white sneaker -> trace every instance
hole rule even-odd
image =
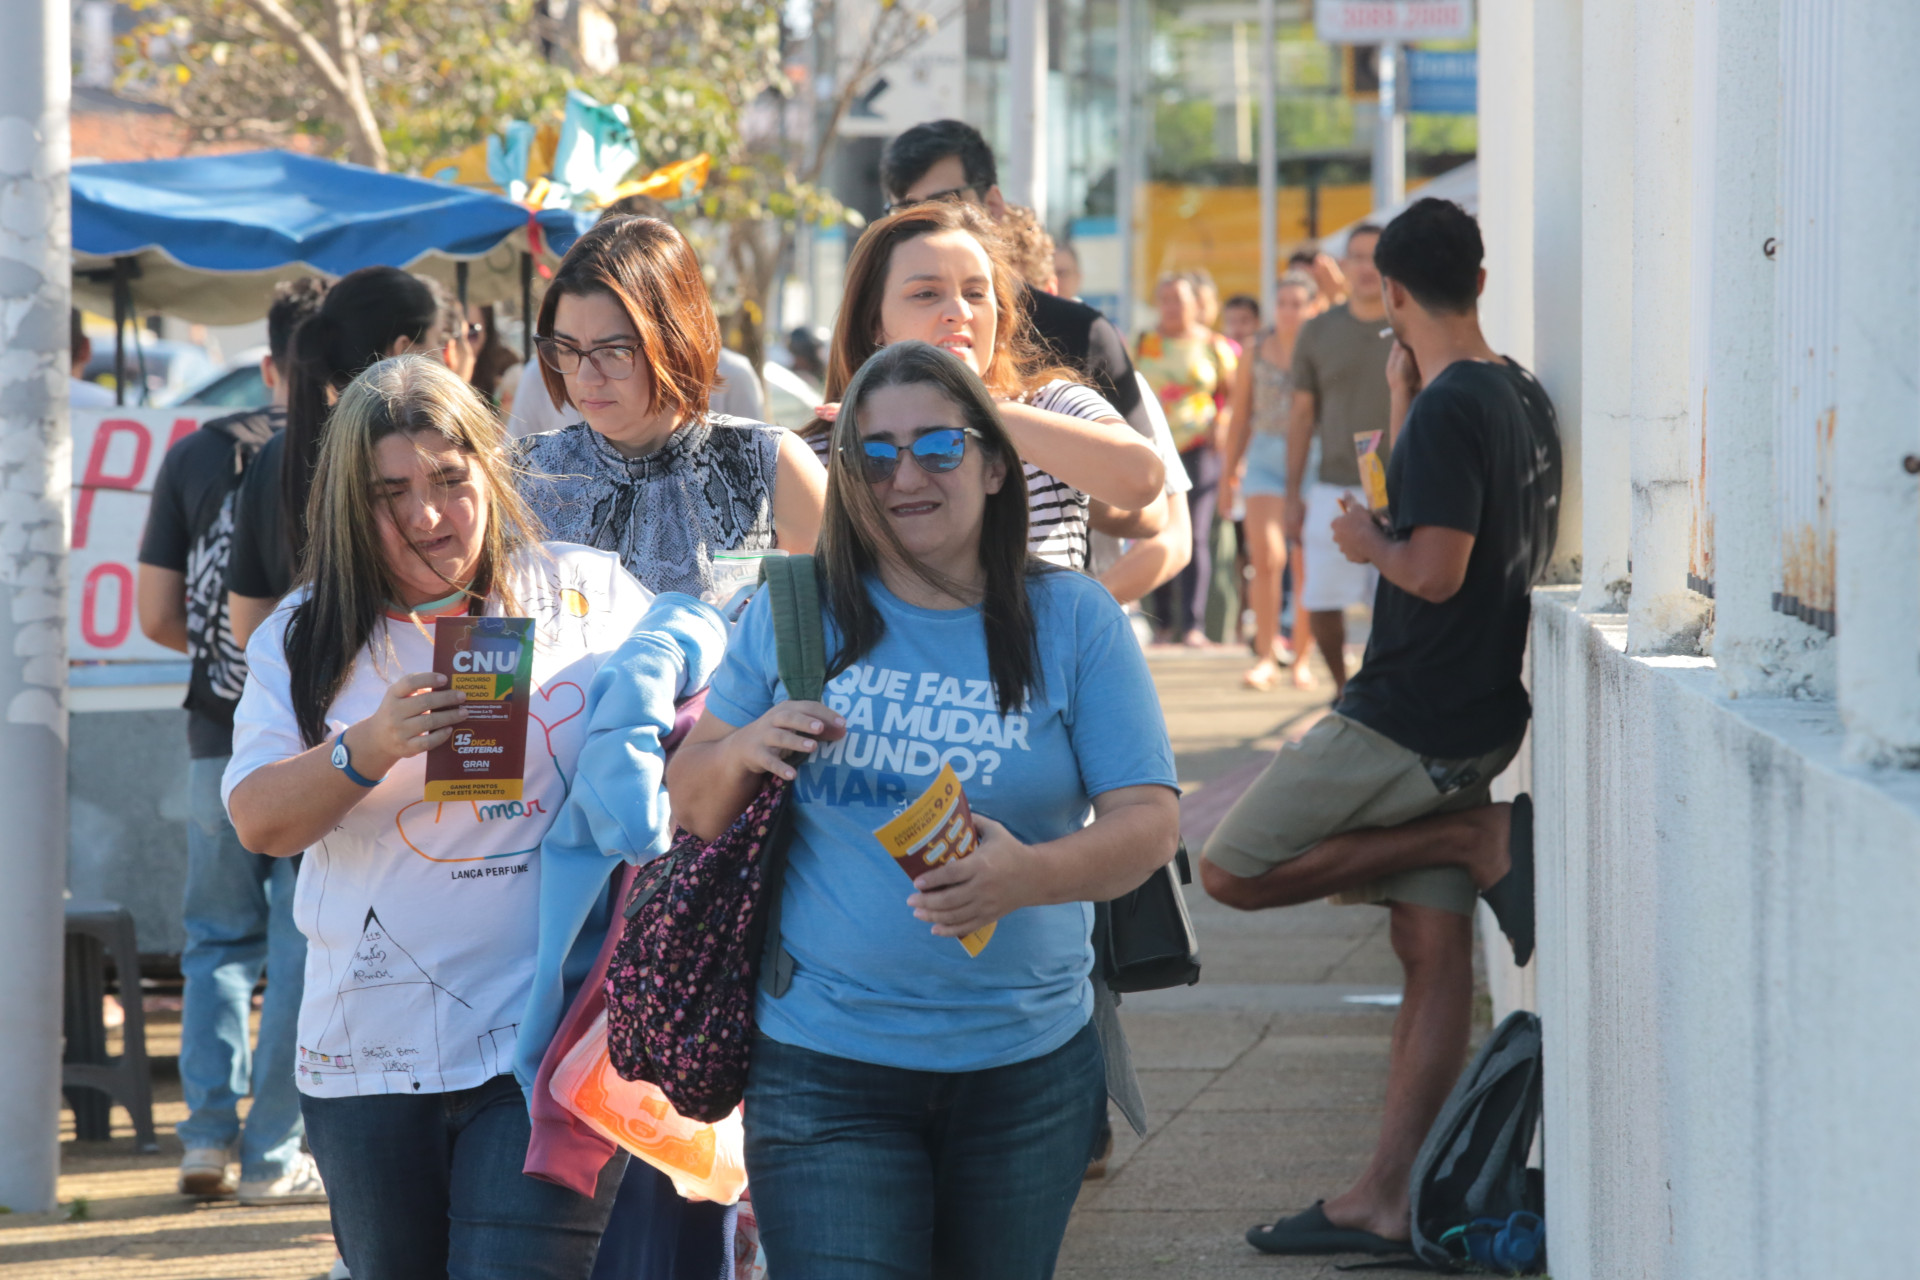
[[[236,1191],[236,1180],[231,1168],[229,1151],[223,1148],[195,1148],[187,1150],[179,1169],[178,1190],[181,1194],[207,1199],[232,1197]]]
[[[326,1203],[327,1195],[315,1162],[309,1154],[300,1153],[282,1176],[270,1180],[242,1181],[238,1184],[238,1198],[241,1205],[258,1206]]]

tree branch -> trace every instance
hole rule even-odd
[[[353,141],[354,159],[383,171],[386,166],[385,146],[371,112],[359,72],[357,54],[353,55],[350,76],[324,45],[278,0],[244,0],[245,4],[277,31],[317,72],[346,115],[344,123]],[[350,0],[333,0],[336,33],[344,10],[347,33],[352,31]]]

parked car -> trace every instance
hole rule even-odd
[[[137,345],[130,330],[125,351],[128,406],[173,404],[184,391],[203,382],[216,368],[204,349],[191,343],[141,335]],[[81,377],[112,388],[114,373],[114,345],[111,339],[94,342],[93,351]]]
[[[225,364],[182,392],[171,405],[199,405],[243,409],[266,405],[272,400],[260,370],[261,361],[269,354],[268,347],[261,346],[243,350]]]

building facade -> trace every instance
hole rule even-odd
[[[1920,7],[1903,0],[1485,0],[1481,14],[1481,204],[1490,257],[1485,319],[1493,343],[1536,368],[1558,403],[1569,445],[1559,584],[1537,592],[1529,671],[1536,711],[1527,784],[1538,803],[1540,950],[1536,974],[1491,966],[1498,1003],[1537,1006],[1547,1031],[1545,1155],[1553,1275],[1568,1280],[1910,1273],[1908,1205],[1920,1177],[1920,1029],[1910,1015],[1920,967],[1920,464],[1920,83],[1903,71],[1920,52]]]

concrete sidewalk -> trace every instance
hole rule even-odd
[[[1201,944],[1204,977],[1197,987],[1128,997],[1121,1008],[1150,1110],[1150,1132],[1140,1140],[1120,1121],[1107,1178],[1084,1184],[1057,1273],[1064,1278],[1271,1276],[1335,1277],[1334,1259],[1292,1260],[1263,1256],[1243,1242],[1246,1227],[1297,1211],[1344,1188],[1361,1170],[1376,1135],[1400,972],[1388,946],[1385,911],[1317,905],[1246,915],[1213,904],[1195,884],[1187,894]],[[1285,737],[1301,733],[1319,715],[1320,699],[1290,690],[1262,695],[1240,688],[1241,654],[1183,656],[1156,652],[1152,659],[1187,795],[1182,804],[1190,849],[1198,857],[1200,839]]]
[[[1205,977],[1198,987],[1131,997],[1122,1005],[1153,1123],[1144,1141],[1120,1124],[1108,1178],[1085,1185],[1062,1255],[1061,1277],[1335,1276],[1331,1261],[1264,1258],[1242,1242],[1246,1226],[1303,1208],[1354,1178],[1374,1140],[1392,1017],[1398,971],[1386,943],[1384,911],[1318,905],[1248,916],[1216,907],[1195,886],[1188,896],[1202,941]],[[243,1210],[232,1203],[200,1206],[172,1193],[179,1148],[172,1127],[185,1116],[170,1056],[177,1054],[178,1020],[162,1012],[150,1021],[150,1052],[162,1061],[156,1085],[162,1154],[138,1156],[119,1109],[113,1142],[89,1144],[64,1142],[59,1215],[0,1215],[0,1280],[200,1280],[211,1277],[296,1280],[323,1275],[334,1257],[325,1206]],[[1189,796],[1182,805],[1190,837],[1219,819],[1222,803],[1290,733],[1302,732],[1319,711],[1320,698],[1291,691],[1259,694],[1240,687],[1245,654],[1155,651],[1151,658]]]

